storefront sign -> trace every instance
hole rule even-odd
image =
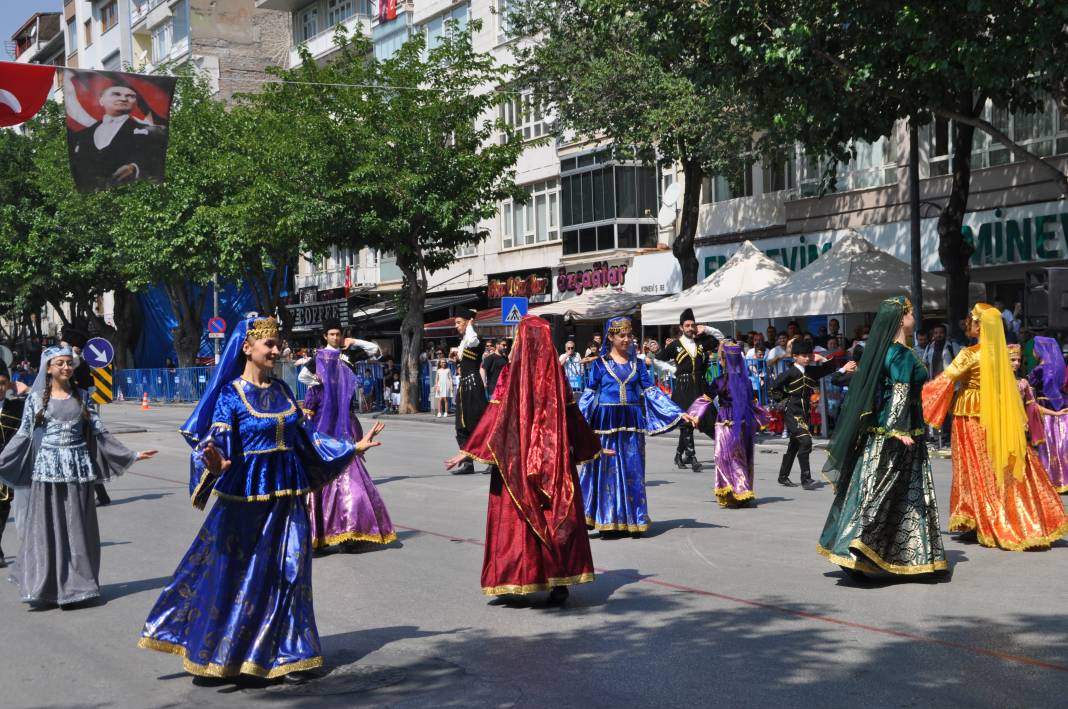
[[[629,293],[664,296],[678,293],[681,289],[681,272],[677,259],[669,249],[635,256],[628,271],[624,290]]]
[[[293,330],[313,330],[321,328],[322,324],[330,320],[337,320],[344,324],[347,319],[348,312],[347,301],[343,299],[310,304],[304,304],[287,306],[293,318]]]
[[[587,268],[569,271],[564,265],[558,268],[555,284],[556,291],[563,297],[577,296],[586,291],[604,288],[620,289],[624,287],[628,268],[628,264],[611,265],[606,261],[600,261]]]
[[[1022,210],[998,209],[993,212],[993,219],[981,223],[976,227],[972,225],[964,225],[965,237],[970,240],[975,249],[971,259],[972,266],[982,266],[1057,260],[1068,258],[1068,211],[1043,214],[1020,214]]]
[[[506,297],[525,297],[531,302],[549,302],[551,298],[550,285],[550,270],[545,270],[522,275],[508,275],[492,276],[488,279],[487,290],[487,298],[492,301],[498,301]]]

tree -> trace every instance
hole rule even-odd
[[[617,146],[654,158],[662,165],[680,165],[684,177],[680,224],[672,249],[680,264],[683,289],[698,281],[698,262],[694,248],[704,177],[728,173],[749,149],[752,133],[746,108],[726,84],[705,81],[702,75],[716,60],[692,18],[691,4],[661,0],[531,0],[518,4],[508,20],[515,34],[536,38],[532,42],[519,45],[515,51],[519,64],[518,85],[532,89],[534,101],[550,106],[559,120],[558,128],[588,137],[609,136]]]
[[[523,199],[525,194],[514,185],[514,166],[524,147],[519,140],[495,141],[503,126],[494,118],[500,98],[493,90],[507,80],[506,72],[490,55],[474,52],[470,33],[479,31],[479,23],[473,21],[467,31],[460,31],[453,22],[440,45],[426,50],[422,33],[415,35],[391,58],[381,61],[373,58],[368,40],[338,35],[339,59],[321,67],[305,54],[302,66],[280,74],[292,83],[267,85],[261,101],[289,111],[305,136],[288,162],[306,178],[317,179],[296,194],[317,193],[288,224],[303,229],[304,248],[320,254],[332,245],[355,250],[367,247],[393,253],[403,274],[401,338],[402,342],[401,411],[416,412],[420,398],[419,364],[428,276],[455,261],[457,249],[487,236],[478,223],[494,216],[502,199]]]
[[[966,315],[972,246],[961,228],[970,193],[972,147],[977,129],[1010,148],[1016,159],[1031,163],[1063,192],[1068,191],[1068,179],[1050,163],[1024,149],[1002,130],[983,118],[987,103],[1018,113],[1034,113],[1050,93],[1064,101],[1066,54],[1062,49],[1068,5],[1042,0],[972,0],[952,6],[933,1],[874,3],[861,0],[753,3],[746,0],[726,0],[693,6],[710,44],[728,60],[715,67],[723,72],[710,80],[727,80],[755,107],[761,123],[777,133],[800,140],[813,151],[842,158],[850,138],[870,140],[889,133],[895,120],[908,119],[914,129],[938,118],[953,122],[952,188],[938,219],[939,253],[947,278],[950,324],[959,333],[958,323]]]
[[[225,164],[240,150],[255,150],[258,146],[238,146],[233,143],[233,129],[223,104],[213,99],[207,82],[186,72],[179,77],[169,125],[169,141],[165,181],[159,184],[139,182],[108,193],[108,199],[114,203],[111,231],[126,266],[124,274],[128,285],[135,291],[159,284],[167,294],[178,323],[174,333],[174,343],[180,366],[193,366],[201,344],[204,311],[211,292],[207,286],[213,274],[227,267],[220,260],[221,250],[215,229],[218,223],[215,207],[221,206],[233,189],[227,178],[233,171]]]

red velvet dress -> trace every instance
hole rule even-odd
[[[548,590],[552,587],[591,582],[595,576],[576,467],[597,457],[601,452],[600,442],[574,402],[570,401],[566,407],[567,438],[570,446],[569,476],[574,495],[565,521],[554,534],[542,539],[523,515],[498,468],[494,468],[490,482],[485,549],[481,580],[482,592],[487,595],[524,594]],[[463,449],[470,457],[485,463],[499,465],[489,440],[503,409],[500,400],[508,390],[511,364],[502,369],[491,403]]]

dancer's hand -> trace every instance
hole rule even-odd
[[[380,441],[376,441],[375,437],[384,430],[384,424],[380,422],[374,425],[370,431],[366,433],[362,439],[356,445],[356,451],[360,454],[371,448],[382,445]]]
[[[148,460],[149,459],[156,455],[158,451],[154,449],[144,450],[137,453],[136,461]]]
[[[451,458],[445,461],[445,465],[446,471],[453,468],[463,463],[467,459],[467,455],[463,452],[459,452]]]
[[[852,373],[856,371],[858,367],[858,363],[854,360],[851,360],[844,365],[843,364],[842,370],[847,373]]]
[[[914,446],[915,441],[911,436],[905,435],[901,435],[897,438],[908,447]]]
[[[218,476],[225,472],[231,465],[231,461],[223,458],[222,454],[213,443],[209,442],[204,449],[203,454],[204,463],[208,469],[214,476]]]
[[[682,417],[685,420],[695,427],[699,426],[699,418],[695,416],[691,415],[685,412]]]

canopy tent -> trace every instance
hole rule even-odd
[[[587,291],[576,297],[530,308],[529,313],[537,316],[562,315],[568,316],[577,321],[596,321],[633,313],[643,304],[659,299],[658,295],[648,295],[603,289],[601,290]]]
[[[735,319],[749,319],[875,312],[883,300],[894,296],[909,295],[911,287],[910,265],[878,249],[858,233],[851,230],[827,252],[804,269],[795,273],[782,283],[770,289],[736,297],[731,301]],[[922,275],[922,290],[925,309],[940,310],[946,307],[946,279],[924,271]],[[972,298],[981,299],[985,290],[982,284],[972,284]]]
[[[731,299],[741,294],[754,293],[777,285],[789,279],[790,271],[767,256],[748,240],[742,243],[734,254],[722,266],[699,283],[682,292],[642,306],[641,310],[642,322],[644,326],[677,324],[680,313],[687,308],[693,308],[696,321],[704,323],[721,322],[736,319],[731,312]]]
[[[455,318],[450,316],[446,318],[430,322],[424,324],[424,335],[431,336],[435,336],[458,335],[455,326]],[[474,322],[476,328],[482,325],[496,325],[500,324],[501,312],[501,308],[497,307],[476,311]]]

